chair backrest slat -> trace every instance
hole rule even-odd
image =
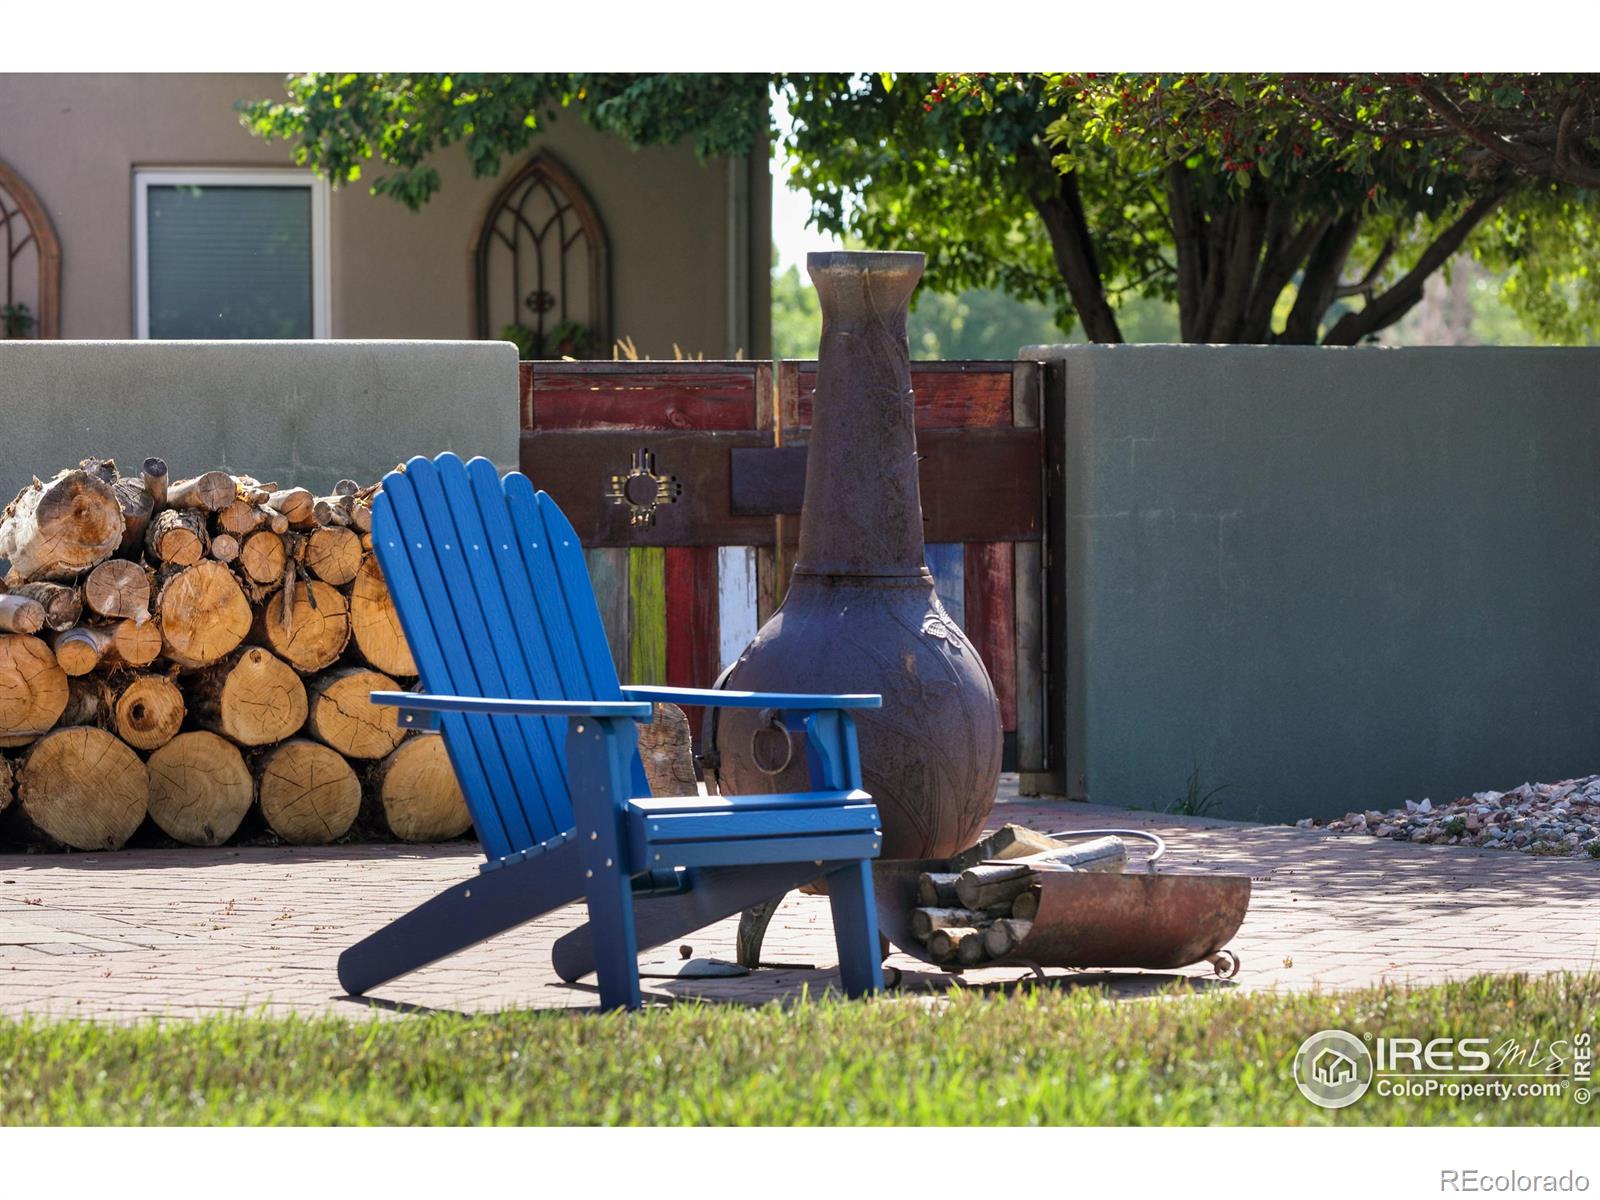
[[[490,462],[445,454],[432,461],[418,457],[387,477],[374,509],[374,542],[428,692],[538,699],[615,700],[622,694],[576,534],[555,503],[517,472],[501,479]],[[442,721],[448,748],[487,854],[494,858],[522,849],[571,828],[573,819],[566,772],[564,720],[451,715]],[[635,753],[632,780],[637,795],[650,794],[641,763]]]
[[[425,688],[436,693],[463,695],[481,694],[431,546],[431,536],[422,518],[411,481],[400,471],[389,473],[373,505],[374,545]],[[528,838],[528,831],[509,828],[494,797],[509,793],[511,783],[488,717],[478,714],[445,715],[441,722],[447,748],[485,852],[492,857],[504,856]]]

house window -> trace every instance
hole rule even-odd
[[[329,335],[327,269],[327,186],[306,171],[142,170],[135,172],[136,334],[143,339],[269,339],[325,337]]]

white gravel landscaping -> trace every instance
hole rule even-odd
[[[1395,840],[1520,850],[1535,855],[1600,857],[1600,775],[1551,783],[1526,783],[1507,792],[1486,791],[1437,805],[1426,799],[1406,802],[1404,807],[1387,811],[1348,812],[1344,818],[1324,822],[1308,818],[1297,823],[1297,827],[1335,832],[1366,833]]]

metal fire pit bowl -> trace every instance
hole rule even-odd
[[[1169,969],[1210,961],[1219,976],[1237,973],[1238,959],[1222,948],[1235,935],[1247,911],[1251,888],[1248,877],[1219,875],[1137,874],[1041,872],[1040,906],[1028,937],[1006,958],[984,962],[981,967],[1002,966],[1078,968],[1124,968]],[[934,963],[911,930],[918,874],[948,869],[944,860],[878,860],[872,864],[880,930],[895,947],[915,958],[949,970],[953,964]]]

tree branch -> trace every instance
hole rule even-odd
[[[1188,169],[1182,162],[1173,162],[1167,167],[1165,175],[1166,190],[1176,252],[1179,301],[1180,338],[1187,343],[1200,340],[1199,325],[1204,268],[1203,232],[1199,215],[1195,208],[1194,197]]]
[[[1376,279],[1395,251],[1398,242],[1392,234],[1384,243],[1370,268],[1359,281],[1351,284],[1338,284],[1333,291],[1334,299],[1361,295],[1371,302]]]
[[[1457,251],[1470,233],[1500,202],[1511,188],[1503,184],[1472,203],[1423,253],[1412,270],[1387,291],[1371,300],[1358,312],[1347,313],[1336,323],[1323,340],[1324,345],[1354,345],[1363,338],[1394,323],[1421,299],[1426,280]]]
[[[1246,309],[1254,284],[1267,222],[1267,203],[1253,194],[1247,194],[1238,205],[1238,219],[1230,229],[1230,244],[1227,248],[1225,271],[1220,286],[1215,312],[1207,335],[1208,340],[1231,343],[1239,339]]]
[[[1332,218],[1320,217],[1307,220],[1275,253],[1269,253],[1262,266],[1246,312],[1241,338],[1247,342],[1265,344],[1271,340],[1271,320],[1279,296],[1331,225]]]
[[[1360,227],[1361,218],[1358,212],[1347,212],[1330,222],[1317,241],[1305,266],[1296,300],[1286,321],[1285,330],[1274,339],[1281,344],[1315,345],[1323,316],[1334,299],[1333,294]]]
[[[1101,343],[1121,343],[1123,338],[1113,310],[1108,301],[1074,172],[1057,172],[1045,159],[1045,165],[1057,181],[1053,190],[1039,185],[1031,190],[1030,197],[1051,241],[1053,257],[1088,340]]]

